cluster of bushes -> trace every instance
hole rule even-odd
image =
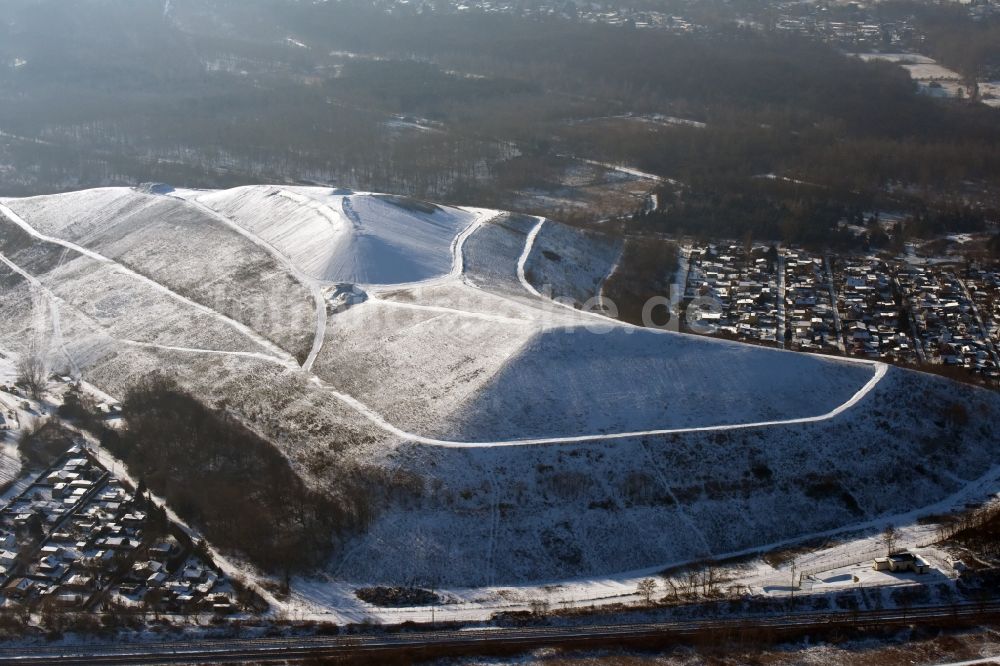
[[[377,606],[390,607],[421,606],[436,605],[442,603],[439,595],[429,590],[413,587],[365,587],[357,589],[355,595],[363,601]]]
[[[669,289],[678,267],[678,246],[673,242],[647,238],[627,240],[617,269],[604,284],[604,295],[606,300],[613,301],[617,306],[619,319],[642,326],[642,312],[647,301],[653,297],[670,297]],[[660,318],[657,323],[662,323],[662,318],[666,316],[663,312],[658,312],[656,316]]]
[[[82,429],[98,434],[105,428],[104,422],[93,398],[81,390],[78,384],[74,384],[64,393],[63,404],[58,407],[57,413],[60,418],[70,421]]]
[[[353,494],[351,502],[333,500],[331,495],[308,488],[278,449],[223,411],[208,407],[181,389],[173,379],[157,373],[140,380],[128,390],[123,405],[125,429],[104,432],[102,444],[127,464],[132,474],[143,479],[151,490],[164,498],[181,517],[200,527],[208,539],[218,547],[240,551],[265,570],[281,573],[285,576],[319,565],[330,555],[336,539],[359,528],[368,520],[363,508],[369,505],[365,490],[345,480],[341,490]]]
[[[74,445],[74,433],[65,427],[59,419],[51,418],[34,427],[25,430],[18,442],[18,449],[25,466],[31,469],[45,469]]]

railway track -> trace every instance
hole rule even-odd
[[[706,635],[767,630],[776,634],[842,628],[891,627],[952,622],[974,623],[1000,619],[1000,602],[867,611],[844,611],[820,613],[798,613],[757,617],[688,620],[642,623],[496,628],[324,636],[189,640],[169,642],[67,646],[40,646],[0,648],[0,664],[34,665],[39,664],[139,664],[276,663],[353,656],[375,659],[380,655],[437,650],[474,652],[493,648],[526,649],[548,646],[581,647],[649,640],[683,640]]]

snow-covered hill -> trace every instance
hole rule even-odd
[[[474,214],[452,208],[427,205],[399,198],[312,187],[246,187],[220,192],[183,194],[188,198],[218,212],[273,245],[313,278],[326,282],[343,282],[367,284],[392,284],[417,281],[445,274],[451,269],[451,244],[459,232],[471,223]]]
[[[549,295],[588,300],[617,261],[621,247],[610,239],[540,219],[486,210],[437,206],[394,197],[319,188],[260,186],[216,192],[162,188],[100,190],[3,202],[0,206],[0,349],[16,353],[41,347],[55,372],[78,374],[111,395],[121,395],[136,375],[165,369],[211,404],[224,400],[229,410],[279,446],[308,484],[322,489],[352,465],[381,465],[388,481],[404,477],[406,492],[388,491],[369,531],[336,556],[329,570],[352,581],[414,582],[475,585],[606,573],[701,557],[849,524],[899,509],[930,505],[989,468],[1000,453],[1000,437],[993,427],[1000,405],[997,395],[874,364],[800,354],[630,327],[556,302]],[[957,402],[976,405],[962,424],[949,421],[949,408]]]

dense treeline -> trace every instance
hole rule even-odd
[[[993,504],[986,505],[957,515],[946,521],[939,529],[939,539],[955,542],[972,551],[976,556],[994,558],[1000,555],[1000,506]]]
[[[755,187],[752,182],[741,188],[697,189],[682,193],[675,204],[637,216],[635,222],[642,227],[677,235],[696,236],[702,238],[742,238],[747,232],[759,239],[780,239],[806,246],[824,245],[845,246],[854,243],[851,233],[838,225],[840,220],[854,218],[862,208],[856,203],[846,203],[829,193],[808,186],[784,187],[777,185]]]
[[[815,249],[857,250],[862,249],[891,249],[901,251],[905,240],[928,237],[948,232],[981,232],[988,229],[988,220],[1000,219],[1000,210],[946,201],[930,207],[917,198],[900,198],[893,201],[883,197],[862,195],[856,191],[792,182],[774,178],[759,178],[732,183],[728,186],[691,188],[678,192],[668,188],[661,190],[661,201],[669,202],[657,210],[636,213],[631,221],[632,228],[704,239],[752,237],[761,240],[784,241]],[[889,233],[876,221],[879,208],[908,212]]]
[[[46,468],[67,451],[74,445],[73,432],[69,430],[56,418],[51,418],[36,426],[26,429],[18,441],[18,450],[26,467],[34,470]]]
[[[631,238],[626,241],[618,268],[608,279],[604,285],[603,292],[606,301],[612,301],[618,309],[618,319],[643,326],[643,309],[648,300],[654,297],[670,297],[670,287],[674,282],[678,264],[678,246],[673,242],[649,238]],[[655,317],[655,323],[662,324],[667,315],[662,311],[646,313]]]
[[[141,479],[184,519],[201,528],[211,543],[222,548],[239,550],[262,568],[286,575],[319,565],[330,555],[336,539],[359,529],[369,520],[370,502],[363,489],[353,486],[345,478],[340,498],[308,488],[277,449],[224,412],[203,405],[166,376],[155,374],[143,378],[130,388],[122,405],[126,427],[120,434],[107,430],[101,443],[126,462],[132,475]]]
[[[0,172],[0,188],[6,194],[27,194],[86,186],[160,181],[189,186],[222,187],[255,182],[324,182],[458,203],[519,207],[519,192],[539,184],[558,189],[570,155],[627,164],[680,181],[688,187],[675,213],[643,220],[653,230],[731,227],[796,240],[830,239],[829,217],[862,208],[898,210],[930,218],[964,206],[988,219],[1000,166],[1000,110],[920,95],[904,70],[889,63],[866,63],[815,41],[721,25],[709,34],[677,35],[602,25],[467,12],[430,14],[358,0],[312,4],[287,0],[174,0],[170,3],[80,0],[71,12],[58,0],[11,0],[0,28],[0,82],[6,93],[0,112],[0,162],[14,166]],[[991,25],[968,26],[953,12],[932,31],[933,9],[923,8],[931,45],[951,54],[952,33],[967,35],[977,69],[992,63]],[[704,121],[706,128],[640,122],[597,122],[630,114],[665,114]],[[772,173],[825,188],[819,193],[787,195],[758,177]],[[895,2],[879,11],[912,15],[918,6]],[[723,11],[725,3],[712,3],[705,11]]]

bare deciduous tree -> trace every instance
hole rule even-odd
[[[33,347],[19,357],[17,365],[17,380],[19,384],[23,385],[33,398],[40,399],[46,385],[47,369],[43,356]]]
[[[529,606],[531,614],[540,617],[546,615],[549,610],[549,603],[543,599],[534,599],[529,602]]]
[[[653,594],[654,594],[657,588],[657,583],[655,579],[651,578],[646,578],[639,581],[637,585],[637,594],[643,597],[644,601],[648,604],[651,602]]]
[[[891,556],[895,552],[899,537],[899,533],[894,526],[890,524],[884,530],[881,537],[881,541],[887,550],[887,556]]]

